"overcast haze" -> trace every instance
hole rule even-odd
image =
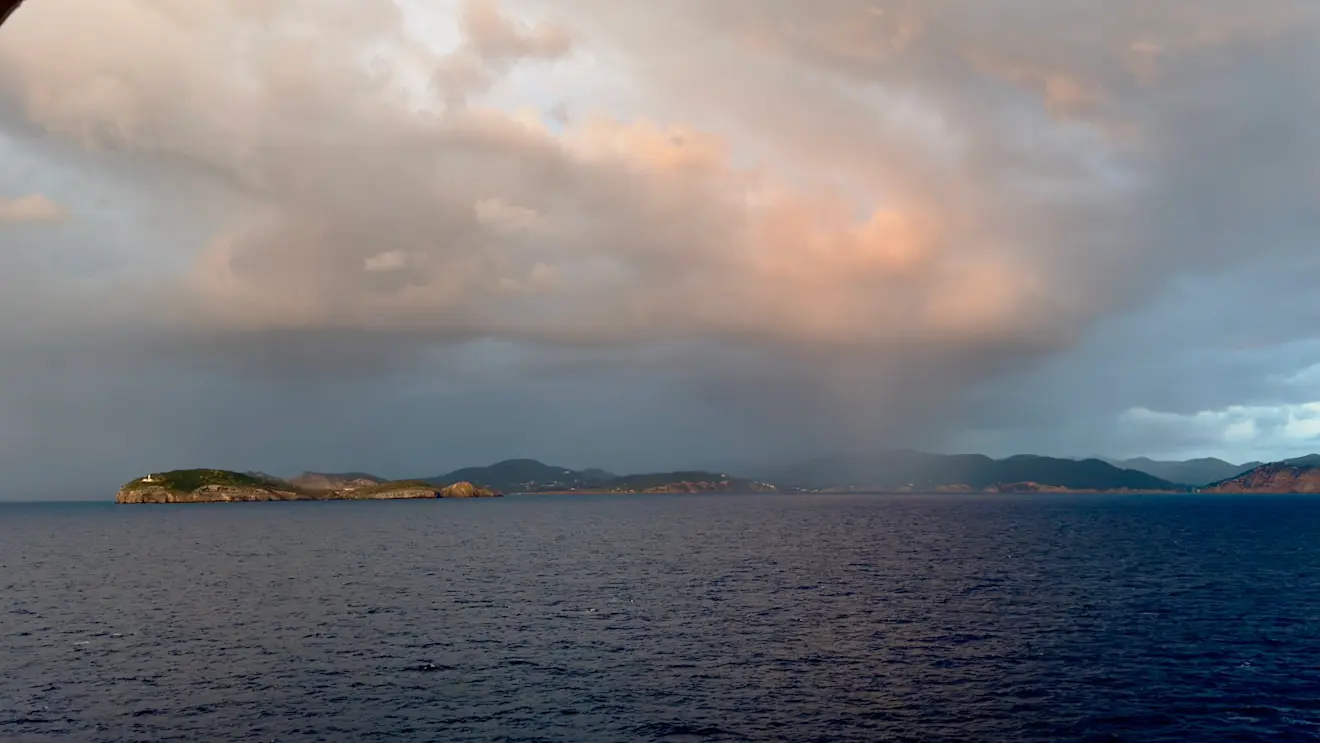
[[[625,470],[780,461],[785,457],[900,447],[992,453],[1277,459],[1320,449],[1320,5],[1310,0],[908,0],[553,0],[29,0],[0,30],[0,498],[103,495],[145,471],[203,465],[291,474],[303,469],[364,469],[388,476],[421,476],[514,456]]]

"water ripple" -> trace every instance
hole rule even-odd
[[[989,741],[1320,741],[1320,499],[1230,497],[832,496],[509,498],[496,502],[229,504],[155,508],[90,505],[0,505],[0,739],[8,743],[155,741]]]

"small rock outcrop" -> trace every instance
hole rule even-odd
[[[498,497],[500,494],[489,488],[481,486],[475,485],[469,482],[458,482],[440,489],[440,493],[439,497],[446,498],[471,498]]]

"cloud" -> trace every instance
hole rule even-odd
[[[397,271],[406,268],[409,262],[409,254],[396,250],[383,252],[366,258],[364,262],[364,270],[371,272]]]
[[[448,47],[417,31],[418,3],[369,0],[342,7],[308,0],[227,1],[45,0],[9,23],[0,46],[0,128],[133,184],[150,203],[169,204],[171,231],[145,220],[133,227],[151,276],[134,266],[87,284],[58,310],[63,327],[115,327],[298,374],[365,368],[344,361],[366,347],[381,368],[485,341],[520,346],[562,365],[561,354],[672,393],[746,432],[786,427],[782,448],[936,440],[967,429],[1012,429],[1024,417],[1043,433],[1083,411],[1115,423],[1126,410],[1222,409],[1248,386],[1179,385],[1167,374],[1200,351],[1179,340],[1151,364],[1117,354],[1139,342],[1143,323],[1177,332],[1195,323],[1160,298],[1212,285],[1269,303],[1305,290],[1269,291],[1312,253],[1320,224],[1320,143],[1309,123],[1320,116],[1320,94],[1313,85],[1319,9],[1285,0],[1182,2],[1016,0],[1001,4],[765,0],[644,2],[468,0],[443,20],[455,38]],[[1272,320],[1269,344],[1308,330]],[[1027,381],[1044,379],[1054,398],[1046,405]],[[520,385],[546,365],[524,359]],[[1236,333],[1263,335],[1240,316]],[[1249,273],[1267,284],[1234,283]]]
[[[58,204],[41,194],[34,194],[13,199],[0,198],[0,224],[35,223],[45,223],[59,221],[65,219],[68,215],[66,210]]]
[[[567,56],[572,51],[572,36],[565,28],[544,21],[534,24],[522,23],[506,14],[495,0],[463,0],[459,13],[460,32],[464,40],[457,49],[441,57],[434,70],[432,83],[450,106],[464,106],[472,95],[488,91],[499,78],[509,73],[513,67],[523,60],[550,61]]]
[[[1188,416],[1136,408],[1126,411],[1120,418],[1121,423],[1139,430],[1146,436],[1162,431],[1182,439],[1175,451],[1199,450],[1213,454],[1229,451],[1240,451],[1255,455],[1265,460],[1314,452],[1320,445],[1320,402],[1267,407],[1255,406],[1233,406],[1220,410],[1203,410]]]
[[[250,220],[201,253],[188,291],[203,322],[244,327],[401,327],[441,339],[489,336],[537,341],[638,342],[694,337],[721,343],[815,344],[877,347],[906,343],[954,351],[964,345],[1049,346],[1068,333],[1069,297],[1048,291],[1047,269],[1012,247],[1021,237],[990,234],[985,224],[949,229],[952,209],[918,193],[847,192],[841,184],[801,184],[769,167],[741,165],[730,138],[686,125],[595,115],[556,134],[534,119],[474,108],[438,113],[411,108],[390,78],[342,62],[385,41],[407,48],[408,41],[394,22],[364,23],[361,31],[313,16],[323,34],[310,41],[296,23],[297,2],[227,9],[202,3],[187,14],[164,13],[151,3],[121,1],[128,16],[164,28],[155,47],[127,52],[109,41],[86,39],[75,60],[52,60],[40,51],[43,26],[61,19],[58,2],[26,23],[30,39],[11,48],[17,96],[34,122],[85,144],[213,172],[251,202]],[[490,2],[464,4],[459,48],[433,60],[442,72],[455,54],[476,59],[494,76],[523,61],[549,60],[569,51],[568,33],[553,25],[516,23]],[[240,37],[265,61],[247,71],[215,62]],[[360,269],[390,267],[394,280],[381,283]],[[172,41],[182,33],[201,41],[184,45]],[[395,264],[406,253],[409,271]]]

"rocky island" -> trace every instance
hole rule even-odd
[[[1202,488],[1200,492],[1231,494],[1320,494],[1320,465],[1313,456],[1299,459],[1262,465],[1239,475]]]
[[[267,475],[208,469],[192,469],[150,474],[121,486],[115,501],[122,504],[137,504],[340,500],[379,500],[499,497],[499,493],[491,489],[464,482],[439,487],[420,481],[381,481],[358,479],[347,485],[334,488],[310,488]]]

